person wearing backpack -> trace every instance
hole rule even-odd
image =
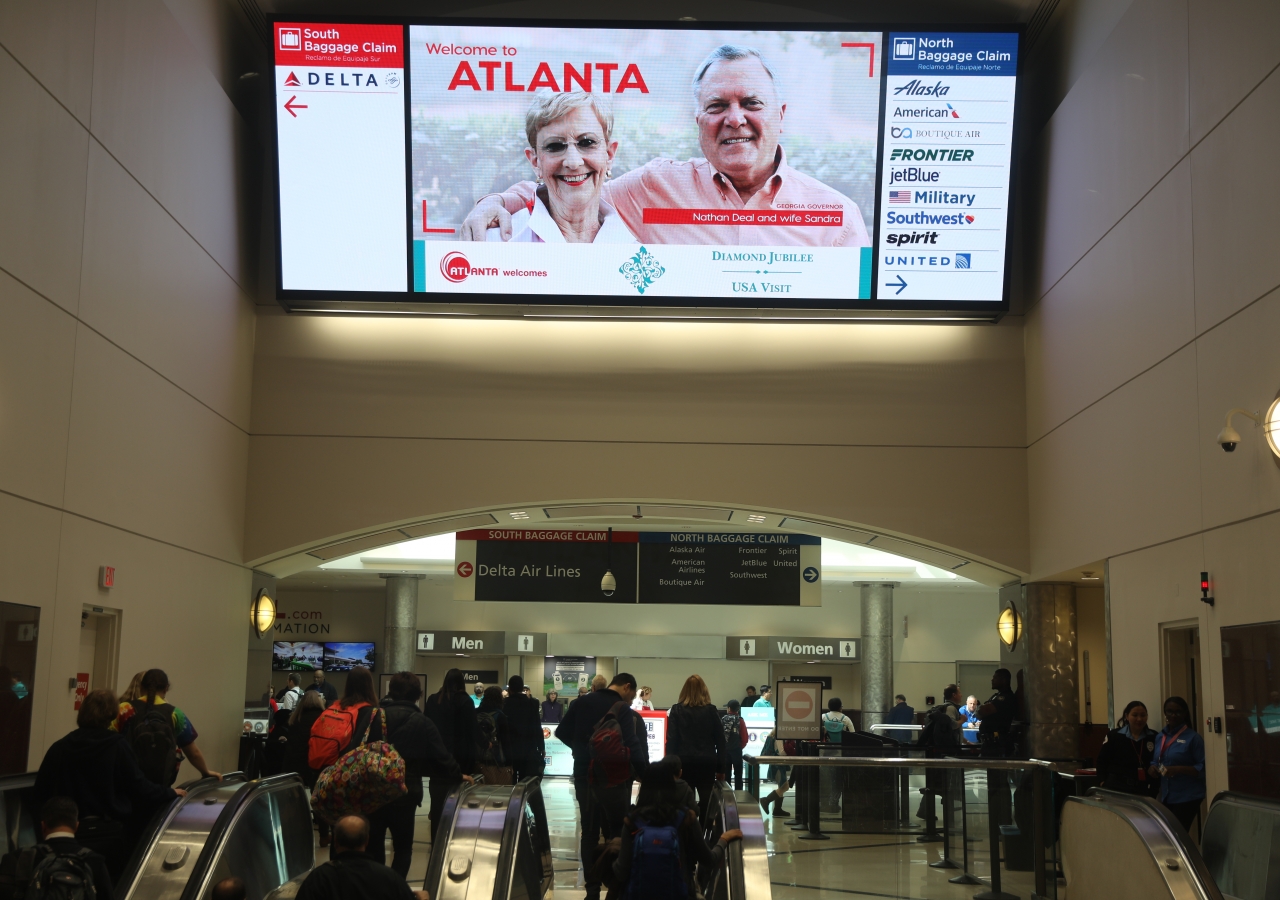
[[[500,785],[514,784],[512,769],[510,765],[510,738],[508,721],[503,710],[506,701],[501,687],[493,685],[485,689],[480,705],[476,708],[477,736],[476,758],[486,783]]]
[[[210,770],[196,742],[198,736],[193,724],[183,711],[165,701],[171,685],[166,673],[158,668],[145,671],[140,685],[142,694],[131,701],[122,702],[113,728],[124,734],[138,759],[139,766],[147,777],[158,784],[170,787],[176,780],[181,760],[184,756],[203,777],[221,778],[220,773]]]
[[[842,701],[838,698],[830,698],[828,702],[828,712],[824,713],[821,717],[825,740],[832,743],[842,743],[844,732],[852,732],[856,730],[851,719],[842,712]]]
[[[679,695],[677,703],[668,710],[668,725],[666,737],[665,754],[679,756],[683,762],[684,780],[697,791],[700,815],[704,817],[714,784],[722,778],[726,770],[727,754],[724,732],[718,710],[711,704],[709,691],[702,677],[694,673],[688,677]]]
[[[424,795],[422,780],[424,773],[439,774],[450,782],[471,781],[470,776],[462,776],[455,759],[442,742],[438,728],[416,708],[422,691],[418,676],[404,670],[392,676],[388,686],[388,695],[382,703],[387,723],[388,739],[406,763],[405,779],[407,790],[405,796],[374,811],[369,815],[370,837],[367,855],[379,864],[385,862],[385,836],[390,831],[394,853],[391,867],[403,877],[407,876],[412,858],[416,811],[421,806]]]
[[[436,725],[443,743],[457,762],[462,775],[473,775],[476,771],[477,719],[475,707],[467,695],[464,677],[460,669],[452,668],[445,673],[440,690],[428,698],[424,705],[424,715]],[[444,775],[432,774],[428,790],[431,803],[429,812],[430,832],[434,839],[445,800],[452,789],[461,782],[461,777],[454,781]]]
[[[144,775],[125,737],[110,728],[119,707],[114,691],[98,690],[88,693],[77,714],[77,729],[52,744],[41,761],[33,791],[36,804],[43,804],[56,797],[68,797],[75,803],[81,820],[78,839],[83,845],[103,855],[113,878],[119,878],[145,825],[157,811],[186,792],[157,784]]]
[[[584,874],[587,878],[586,893],[588,900],[598,897],[601,883],[592,879],[599,838],[606,827],[606,821],[621,821],[629,802],[630,780],[625,781],[627,799],[621,807],[623,815],[619,816],[615,796],[621,794],[621,760],[602,758],[598,771],[606,789],[603,795],[612,803],[608,810],[599,807],[591,778],[593,739],[605,716],[612,711],[622,741],[610,741],[609,751],[626,748],[629,755],[627,762],[633,779],[648,767],[648,751],[643,720],[629,707],[637,688],[636,678],[628,673],[619,673],[607,687],[584,694],[571,703],[555,735],[572,749],[574,761],[573,777],[581,830],[580,860]],[[634,722],[639,722],[638,740],[635,736]]]
[[[727,705],[725,715],[720,718],[725,737],[726,755],[726,774],[730,779],[736,790],[743,790],[743,750],[748,740],[748,731],[740,712],[741,706],[738,700],[730,700]]]
[[[112,900],[113,884],[103,855],[79,844],[75,836],[79,825],[79,811],[74,801],[67,797],[54,797],[45,802],[40,810],[41,843],[10,853],[0,865],[0,896],[23,900]]]
[[[678,761],[666,757],[648,768],[642,779],[636,805],[623,821],[623,833],[611,841],[606,850],[619,853],[611,868],[613,879],[628,900],[692,900],[695,896],[694,871],[697,864],[709,869],[723,865],[728,844],[743,837],[742,830],[734,829],[722,833],[714,846],[708,847],[695,810],[681,804]]]

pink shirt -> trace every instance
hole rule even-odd
[[[856,247],[871,245],[860,211],[854,201],[813,178],[789,166],[780,145],[776,173],[745,204],[730,182],[703,158],[680,161],[658,158],[604,185],[601,196],[615,207],[624,224],[642,243],[738,245]],[[842,212],[841,225],[758,225],[702,224],[692,222],[658,223],[652,219],[687,218],[679,214],[663,214],[654,210],[692,210],[729,213],[740,210],[769,210],[780,214],[799,213],[816,214]],[[505,207],[513,213],[526,207],[537,186],[531,182],[520,182],[501,195]]]

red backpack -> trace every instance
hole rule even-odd
[[[311,769],[322,770],[333,764],[346,749],[351,742],[360,710],[370,704],[361,702],[345,709],[336,703],[324,710],[313,725],[308,746],[308,764]]]
[[[631,752],[624,741],[620,716],[629,706],[621,701],[614,704],[598,722],[590,738],[590,778],[595,784],[607,787],[615,787],[631,780]]]

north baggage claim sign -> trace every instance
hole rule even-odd
[[[614,532],[610,546],[607,530],[555,529],[492,529],[459,532],[455,538],[455,600],[676,604],[821,606],[821,542],[819,537],[794,534],[729,532]],[[606,597],[599,586],[607,568],[616,576],[617,590]]]

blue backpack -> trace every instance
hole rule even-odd
[[[626,895],[629,900],[687,900],[688,890],[681,862],[681,852],[678,833],[679,812],[673,823],[666,825],[649,824],[642,819],[635,820],[636,829],[633,836],[633,854],[630,878]]]

